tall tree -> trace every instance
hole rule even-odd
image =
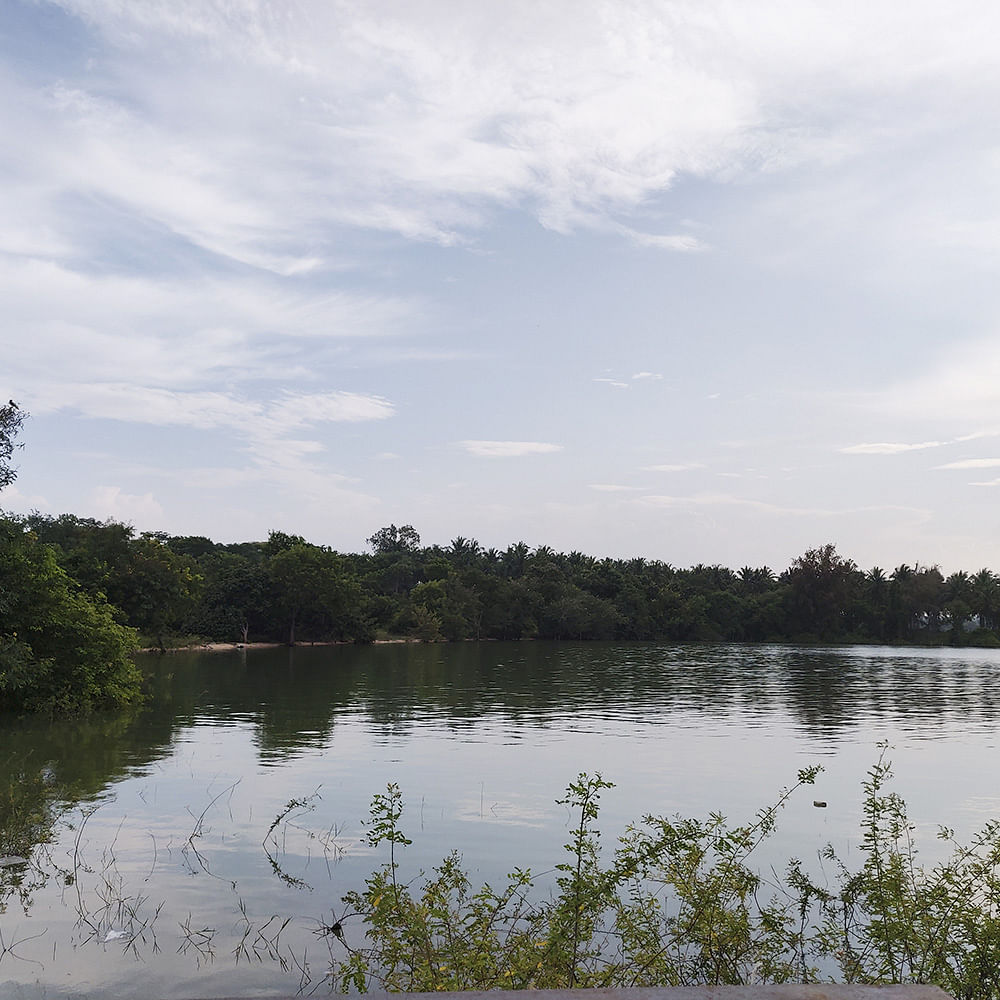
[[[288,623],[288,645],[295,645],[296,629],[305,613],[331,621],[357,605],[360,595],[356,581],[348,577],[342,559],[330,549],[306,544],[297,544],[276,554],[268,560],[267,569],[277,591],[278,601]]]
[[[808,550],[794,561],[784,577],[789,588],[787,601],[790,624],[795,632],[829,638],[846,633],[851,629],[855,601],[863,578],[853,561],[840,556],[833,544],[828,543],[815,549]]]
[[[407,552],[414,552],[420,547],[420,536],[412,525],[404,525],[398,529],[394,523],[382,528],[366,539],[375,554]]]
[[[131,543],[127,578],[117,583],[122,595],[118,603],[126,614],[130,624],[154,637],[160,650],[165,649],[164,634],[169,630],[180,628],[186,616],[194,609],[204,581],[192,559],[174,552],[155,538],[145,535]]]
[[[971,581],[973,610],[978,617],[980,628],[989,629],[994,627],[1000,587],[996,576],[988,568],[983,568],[974,574]]]

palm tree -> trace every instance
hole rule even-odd
[[[482,550],[480,545],[475,539],[467,539],[462,536],[458,536],[452,541],[450,549],[450,554],[453,561],[458,564],[464,566],[468,566],[475,562]]]
[[[983,568],[971,578],[971,603],[974,613],[978,616],[980,628],[991,629],[996,626],[996,612],[1000,587],[1000,581],[989,569]]]
[[[502,559],[505,575],[511,578],[517,578],[523,576],[530,550],[526,542],[520,541],[509,546],[503,554]]]
[[[549,545],[541,545],[536,548],[532,554],[532,563],[538,562],[543,563],[552,560],[555,556],[554,550]]]
[[[950,575],[944,583],[943,608],[951,625],[952,635],[952,642],[958,641],[966,623],[972,612],[971,602],[972,596],[971,582],[968,574],[962,570]]]

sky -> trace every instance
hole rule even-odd
[[[976,2],[760,0],[271,0],[4,0],[0,14],[0,391],[27,410],[17,482],[0,496],[4,509],[124,520],[137,528],[240,542],[287,530],[341,551],[364,551],[366,538],[386,524],[413,524],[428,545],[463,536],[498,549],[518,541],[605,556],[782,569],[807,549],[831,542],[863,568],[936,563],[946,572],[1000,567],[1000,66],[1000,7]]]

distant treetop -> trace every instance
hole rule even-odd
[[[381,528],[366,540],[376,554],[399,552],[410,552],[415,551],[419,548],[421,539],[419,534],[410,524],[397,528],[393,523],[388,526]]]

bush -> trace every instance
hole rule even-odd
[[[863,863],[852,873],[829,847],[824,854],[835,870],[834,884],[817,884],[793,858],[783,873],[764,878],[751,863],[756,847],[773,832],[779,810],[795,789],[813,782],[820,768],[801,770],[795,787],[745,825],[733,825],[717,813],[705,820],[646,818],[628,829],[607,863],[602,863],[597,821],[600,792],[612,786],[599,776],[580,775],[563,800],[578,818],[553,892],[546,901],[531,901],[537,887],[529,870],[515,868],[499,891],[487,884],[474,890],[457,854],[451,854],[420,883],[400,881],[397,852],[410,842],[401,831],[402,798],[395,784],[373,799],[369,843],[389,848],[389,860],[343,901],[365,929],[362,940],[353,944],[340,921],[326,929],[345,949],[332,971],[343,991],[415,991],[764,984],[832,980],[869,984],[916,982],[938,984],[958,1000],[998,996],[1000,985],[1000,823],[989,823],[967,847],[956,843],[949,829],[939,835],[953,847],[951,859],[928,870],[919,864],[903,801],[884,787],[892,774],[885,747],[864,783]]]

